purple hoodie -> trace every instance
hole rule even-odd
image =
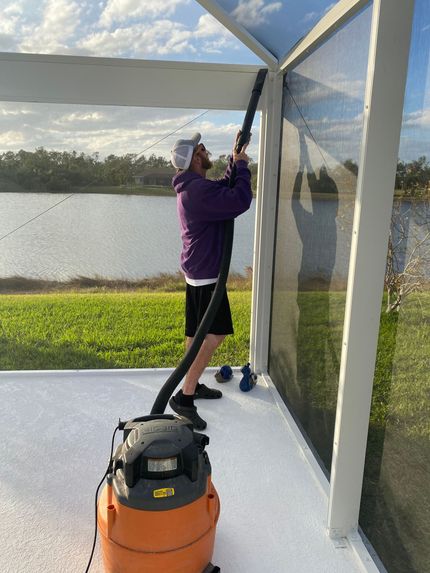
[[[216,181],[204,178],[195,172],[187,170],[179,172],[174,176],[172,182],[177,194],[177,209],[180,223],[181,235],[183,246],[181,254],[181,266],[186,277],[193,279],[207,279],[218,278],[222,254],[224,231],[224,221],[234,218],[248,210],[252,202],[251,175],[245,160],[236,162],[236,176],[234,188],[229,188],[229,177],[232,166],[231,158],[223,178]]]

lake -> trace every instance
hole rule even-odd
[[[0,241],[0,277],[20,276],[30,278],[64,281],[78,276],[99,277],[114,279],[139,279],[165,273],[174,273],[180,270],[179,259],[181,245],[175,197],[98,194],[75,194],[70,198]],[[0,238],[68,196],[68,194],[28,193],[0,193]],[[250,210],[236,220],[231,270],[243,274],[247,266],[252,266],[255,207],[254,200]]]
[[[76,194],[0,241],[0,278],[15,276],[39,279],[63,281],[80,276],[135,280],[155,276],[161,273],[174,273],[180,270],[179,257],[181,247],[175,197],[103,194]],[[305,275],[324,274],[324,268],[328,267],[333,276],[343,281],[347,278],[351,239],[351,220],[346,223],[340,212],[335,222],[335,235],[328,233],[332,219],[331,201],[301,198],[305,211],[317,214],[318,224],[314,224],[307,232],[310,247],[305,261],[301,260]],[[67,194],[32,193],[0,193],[0,238],[67,197]],[[250,209],[236,220],[231,270],[241,274],[253,264],[253,252],[255,209],[254,199]],[[416,215],[408,218],[409,236],[413,237],[418,228],[420,235],[425,231]],[[299,258],[304,256],[300,244],[297,249],[289,249],[291,254],[296,250]],[[326,262],[322,253],[329,253],[334,262]],[[290,260],[292,266],[300,266],[300,261]],[[301,222],[290,220],[290,225],[297,225]],[[403,208],[408,209],[410,204],[404,201]]]

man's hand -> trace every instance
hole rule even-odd
[[[240,161],[240,160],[244,161],[248,163],[249,162],[249,158],[247,154],[246,153],[246,149],[248,146],[248,144],[245,144],[242,148],[242,149],[239,153],[234,150],[233,153],[233,158],[234,162]]]
[[[239,139],[242,134],[242,130],[239,130],[236,136],[234,147],[234,149],[236,149]],[[244,145],[248,145],[249,144],[251,139],[252,133],[250,133],[249,136],[248,141],[246,141]]]

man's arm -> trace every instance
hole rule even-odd
[[[233,149],[232,155],[228,156],[228,161],[226,169],[224,174],[222,178],[215,180],[219,183],[225,185],[229,185],[231,172],[232,172],[234,162],[238,160],[235,156],[236,148],[238,141],[242,132],[239,130],[236,137]],[[243,146],[242,151],[245,151],[249,143],[249,141]],[[248,163],[249,159],[246,155],[246,162]]]
[[[208,179],[197,179],[192,182],[187,190],[181,193],[182,201],[188,212],[194,220],[210,222],[230,219],[234,218],[248,210],[252,202],[251,179],[251,174],[248,168],[246,154],[243,150],[240,154],[235,154],[236,162],[236,176],[234,185],[232,188],[217,181],[212,181]]]

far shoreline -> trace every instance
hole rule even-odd
[[[185,279],[180,271],[176,273],[162,273],[158,275],[135,280],[123,279],[109,279],[101,277],[91,277],[79,276],[63,281],[37,279],[20,276],[4,277],[0,279],[0,295],[35,294],[45,294],[81,292],[91,293],[96,292],[128,292],[132,291],[161,292],[172,292],[185,291]],[[237,273],[230,273],[227,284],[229,290],[251,290],[252,284],[252,270],[247,268],[244,275]]]
[[[0,187],[0,193],[29,193],[55,195],[59,194],[63,195],[72,194],[97,194],[124,195],[162,196],[168,196],[175,197],[176,194],[173,187],[167,186],[100,186],[71,188],[67,190],[28,189],[15,187],[10,189],[5,189]]]
[[[23,194],[29,193],[54,195],[89,194],[100,194],[126,196],[145,196],[168,197],[176,197],[176,193],[173,186],[138,186],[134,185],[110,186],[99,186],[87,187],[71,188],[67,190],[29,189],[21,188],[17,186],[7,189],[0,187],[0,193]],[[254,199],[256,196],[256,192],[253,188],[252,193]]]

